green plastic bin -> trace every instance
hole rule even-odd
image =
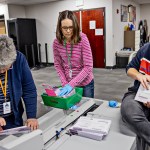
[[[43,100],[44,104],[44,105],[53,107],[67,110],[68,109],[77,103],[80,102],[81,98],[82,100],[83,89],[81,88],[77,88],[76,86],[75,91],[76,93],[73,95],[69,97],[65,98],[59,97],[49,96],[45,93],[44,92],[41,96]]]

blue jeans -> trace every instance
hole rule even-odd
[[[147,150],[148,148],[148,144],[150,147],[150,109],[143,105],[144,104],[135,100],[134,99],[136,93],[132,92],[127,92],[129,93],[126,93],[122,102],[121,107],[121,112],[122,118],[123,120],[130,129],[135,133],[137,137],[136,136],[137,144],[137,150]]]
[[[83,97],[95,98],[94,97],[94,79],[87,85],[82,87],[83,89]]]

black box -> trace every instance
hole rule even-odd
[[[17,50],[22,52],[26,57],[30,67],[35,67],[34,65],[38,65],[38,56],[37,39],[36,24],[36,20],[31,18],[17,18],[13,19],[7,20],[8,30],[8,34],[13,40]],[[33,45],[34,53],[34,57],[32,51],[32,47]],[[25,46],[27,46],[27,51],[25,47]],[[35,64],[34,63],[35,60]]]
[[[126,67],[128,63],[128,57],[126,57],[116,56],[116,67],[119,68],[126,68]]]

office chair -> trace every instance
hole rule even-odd
[[[131,60],[136,56],[137,52],[138,51],[135,51],[131,53],[128,60],[128,62],[129,64]]]

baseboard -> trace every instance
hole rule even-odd
[[[49,65],[47,66],[53,66],[54,64],[55,63],[50,63],[42,62],[41,64],[45,66]]]
[[[117,68],[115,64],[114,66],[107,66],[104,68],[109,69],[113,69]]]

